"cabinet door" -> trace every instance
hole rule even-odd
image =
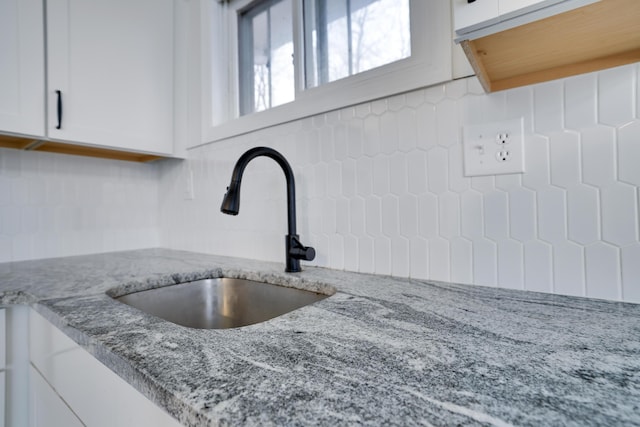
[[[29,318],[29,308],[25,306],[11,306],[2,310],[4,314],[6,323],[5,328],[5,341],[3,349],[6,353],[6,368],[3,373],[5,383],[4,390],[4,421],[7,427],[28,425],[28,407],[29,393],[28,374],[29,358],[28,354],[29,348],[28,338]]]
[[[41,376],[39,372],[31,366],[29,375],[30,383],[30,398],[29,402],[30,410],[30,427],[82,427],[83,425],[80,420],[76,417],[66,404]]]
[[[42,0],[1,0],[0,5],[0,131],[23,134],[41,137],[45,135],[44,103],[44,52],[43,11]]]
[[[172,154],[173,147],[173,0],[47,0],[48,126],[49,137],[56,140],[69,141],[135,151],[163,154]],[[62,104],[61,117],[58,113],[59,96]]]
[[[4,370],[6,367],[6,353],[7,349],[6,340],[6,333],[5,310],[0,308],[0,427],[5,427],[5,374]]]
[[[6,403],[5,394],[5,372],[0,370],[0,427],[4,427],[5,425],[5,407]]]
[[[456,31],[462,28],[468,27],[497,17],[499,16],[499,0],[479,0],[469,3],[468,0],[453,0],[454,26]]]
[[[84,425],[92,427],[133,426],[140,427],[181,427],[180,423],[145,397],[58,329],[42,316],[31,309],[29,338],[30,342],[30,362]]]
[[[6,338],[6,313],[5,309],[0,308],[0,372],[6,368],[6,355],[7,351]]]
[[[499,0],[499,14],[502,15],[521,10],[527,8],[527,11],[529,11],[559,3],[563,2],[565,0]]]

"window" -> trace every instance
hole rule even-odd
[[[305,88],[313,87],[347,77],[409,57],[411,53],[411,37],[409,15],[409,0],[344,0],[338,1],[316,0],[304,0]]]
[[[241,115],[265,110],[294,100],[296,92],[328,83],[388,64],[411,56],[411,42],[409,0],[257,0],[238,12],[238,39],[240,110]],[[302,20],[303,46],[294,45],[293,5],[295,1],[302,3]],[[299,88],[295,87],[295,65],[303,67],[304,80]],[[303,58],[297,65],[294,60],[297,55]]]
[[[241,114],[264,110],[294,100],[294,70],[293,57],[294,53],[291,5],[293,0],[266,0],[247,10],[240,13],[238,26],[240,71],[239,76],[240,104]]]
[[[317,114],[428,86],[451,79],[452,38],[450,2],[417,0],[208,0],[200,3],[208,9],[197,14],[202,20],[204,39],[203,84],[205,97],[202,104],[203,125],[202,142],[209,142]]]

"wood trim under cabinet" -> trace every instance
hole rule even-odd
[[[461,44],[484,89],[489,92],[512,88],[628,64],[640,61],[640,0],[602,0],[596,3],[504,31],[473,40],[465,40]]]
[[[17,149],[31,151],[39,151],[79,156],[103,158],[107,159],[146,163],[164,158],[163,156],[154,155],[86,146],[48,141],[46,141],[25,137],[6,135],[0,135],[0,147]]]
[[[39,140],[25,137],[21,137],[8,135],[0,135],[0,147],[7,148],[19,149],[23,150],[39,142]]]
[[[144,154],[86,146],[46,141],[34,149],[34,151],[40,151],[63,154],[102,158],[127,161],[140,162],[148,162],[164,158],[160,156]]]

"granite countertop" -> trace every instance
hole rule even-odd
[[[0,305],[29,304],[129,383],[187,426],[220,425],[492,425],[497,426],[520,425],[640,425],[640,305],[436,282],[427,282],[351,273],[308,267],[303,273],[285,274],[283,265],[163,249],[153,249],[105,254],[0,264]],[[247,278],[311,289],[338,289],[332,297],[260,324],[225,330],[199,330],[182,327],[146,314],[111,299],[105,292],[120,293],[204,278],[221,276]]]

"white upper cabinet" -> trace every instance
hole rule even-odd
[[[502,31],[508,27],[517,26],[553,15],[594,2],[599,0],[472,0],[453,0],[454,22],[456,34],[460,35],[502,24],[489,32],[485,31],[480,35],[485,35],[490,32]]]
[[[43,5],[41,0],[1,0],[0,5],[0,130],[7,132],[41,137],[45,135],[44,102],[44,47],[43,24]]]
[[[640,1],[636,0],[477,0],[471,3],[466,0],[452,0],[456,26],[456,41],[460,44],[485,91],[490,92],[533,84],[637,62],[640,58],[640,33],[638,25],[640,21]]]
[[[557,3],[564,1],[565,0],[499,0],[499,15],[503,15],[514,11],[523,10],[528,7],[533,6],[538,6],[542,7]]]
[[[456,31],[494,18],[499,15],[499,0],[477,0],[469,3],[468,0],[453,0],[454,26]]]
[[[47,0],[47,119],[48,137],[54,140],[133,151],[169,155],[173,154],[174,124],[174,44],[173,0]]]

